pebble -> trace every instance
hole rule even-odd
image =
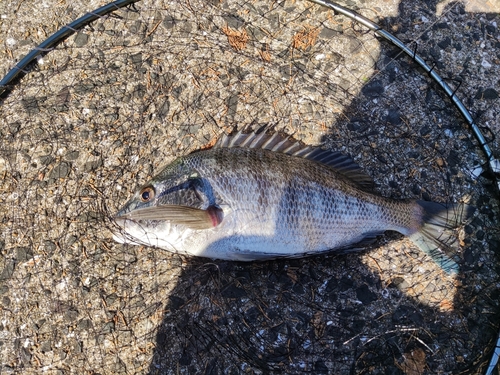
[[[66,162],[63,162],[53,167],[49,175],[49,180],[56,180],[61,178],[65,178],[70,174],[71,170],[71,164],[70,164]]]

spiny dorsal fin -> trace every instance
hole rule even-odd
[[[258,134],[254,133],[245,134],[240,131],[233,135],[223,135],[214,146],[214,148],[245,148],[264,149],[312,160],[330,167],[334,169],[355,183],[361,188],[368,190],[373,189],[373,180],[350,157],[339,152],[326,150],[318,147],[304,145],[300,142],[283,137],[277,133],[270,135],[264,132]]]

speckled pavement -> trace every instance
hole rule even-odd
[[[93,22],[39,59],[0,102],[0,373],[4,374],[304,374],[483,374],[499,330],[497,250],[500,246],[498,197],[488,176],[473,174],[486,161],[478,144],[450,101],[409,59],[353,21],[305,1],[144,1]],[[448,276],[403,237],[390,232],[364,251],[345,255],[328,254],[303,259],[244,264],[188,258],[152,248],[120,245],[112,241],[110,217],[138,187],[174,158],[213,143],[223,132],[264,126],[302,141],[350,154],[374,179],[377,191],[385,196],[471,203],[478,208],[472,220],[460,230],[459,275]],[[367,0],[344,2],[406,42],[444,77],[469,109],[498,157],[500,62],[499,4],[495,1],[423,1]],[[106,3],[97,1],[1,1],[0,6],[0,76],[4,75],[19,59],[63,25]]]

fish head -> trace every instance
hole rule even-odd
[[[210,195],[205,185],[208,185],[200,175],[196,169],[186,162],[184,158],[179,158],[167,166],[156,176],[138,189],[130,200],[117,212],[116,217],[128,216],[132,218],[134,211],[154,207],[165,205],[172,205],[187,206],[200,209],[206,209],[210,204]]]
[[[175,233],[176,237],[185,232],[210,229],[220,224],[223,218],[223,211],[216,203],[214,194],[210,182],[199,173],[186,158],[180,158],[169,165],[150,181],[137,190],[133,197],[115,214],[114,220],[121,229],[121,233],[115,233],[114,238],[119,242],[136,244],[138,243],[159,246],[159,241],[166,240]]]

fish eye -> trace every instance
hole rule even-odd
[[[140,192],[139,195],[142,202],[148,202],[153,199],[155,195],[155,191],[153,187],[151,186],[146,186],[148,187],[144,187]]]

